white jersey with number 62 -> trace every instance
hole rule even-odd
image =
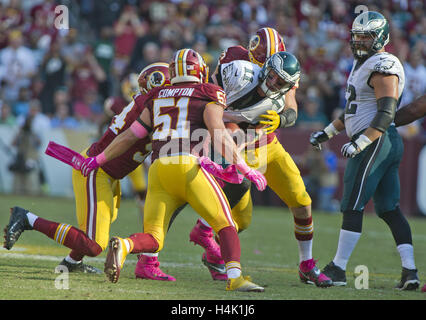
[[[363,63],[360,66],[358,60],[355,60],[347,82],[346,94],[345,121],[346,132],[349,138],[367,128],[377,113],[377,102],[374,90],[370,83],[371,76],[376,72],[384,74],[395,75],[399,77],[398,88],[398,99],[400,99],[405,85],[405,76],[403,66],[397,57],[386,52],[377,53],[370,57]]]

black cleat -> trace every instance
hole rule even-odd
[[[5,238],[4,247],[8,250],[10,250],[19,238],[23,231],[27,230],[31,230],[33,229],[29,223],[27,216],[27,214],[29,211],[19,207],[11,208],[11,213],[9,223],[4,230],[4,240]]]
[[[417,273],[417,269],[407,269],[403,267],[402,270],[401,279],[399,283],[395,287],[396,289],[403,290],[416,290],[419,288],[420,282]]]
[[[81,261],[77,263],[71,263],[63,259],[59,265],[60,266],[65,266],[68,270],[68,272],[79,273],[89,273],[100,274],[104,273],[101,270],[94,267],[90,265],[85,264]]]
[[[341,269],[339,266],[335,265],[333,261],[331,261],[322,271],[322,273],[332,280],[333,284],[333,286],[345,286],[347,285],[346,276],[345,270]]]

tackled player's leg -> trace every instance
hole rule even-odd
[[[261,146],[251,151],[253,154],[248,154],[248,160],[255,158],[254,167],[264,171],[269,186],[290,209],[293,214],[295,229],[295,236],[298,243],[299,253],[299,276],[302,283],[313,284],[320,287],[326,287],[331,286],[332,282],[329,278],[322,274],[316,266],[316,262],[312,256],[313,230],[313,223],[311,211],[311,198],[307,192],[299,170],[291,157],[285,150],[276,137],[271,142]]]

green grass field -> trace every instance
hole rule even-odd
[[[393,239],[385,223],[372,214],[364,217],[363,234],[347,267],[348,286],[323,289],[303,284],[299,281],[297,272],[298,256],[297,244],[293,232],[293,220],[289,211],[281,208],[255,207],[251,227],[240,235],[242,251],[241,261],[244,274],[250,275],[255,282],[266,287],[265,293],[249,293],[225,292],[225,282],[212,281],[209,272],[201,263],[202,248],[189,242],[189,233],[197,218],[196,213],[187,207],[176,219],[166,239],[165,246],[159,257],[163,270],[177,278],[177,282],[164,282],[135,279],[133,274],[137,256],[129,256],[117,284],[109,283],[104,275],[69,274],[69,289],[62,290],[55,288],[55,279],[60,275],[54,271],[56,266],[69,251],[37,231],[25,231],[11,251],[0,249],[0,299],[25,300],[33,299],[48,300],[106,300],[115,299],[148,300],[361,300],[408,300],[426,299],[426,292],[401,292],[393,288],[400,278],[401,264]],[[23,207],[47,219],[76,225],[73,199],[25,197],[2,195],[0,199],[0,225],[3,230],[9,220],[9,208],[16,205]],[[321,269],[333,258],[336,250],[342,216],[314,212],[314,258],[319,259],[318,264]],[[135,201],[123,199],[117,221],[112,226],[111,235],[126,236],[141,230],[141,221]],[[422,284],[426,281],[426,219],[412,218],[411,223],[417,266]],[[369,289],[359,290],[355,288],[355,269],[356,265],[365,265],[369,272]],[[105,252],[96,258],[86,258],[85,261],[103,270]]]

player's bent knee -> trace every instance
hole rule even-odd
[[[87,247],[87,251],[85,255],[91,257],[95,257],[99,255],[105,248],[102,248],[100,245],[93,241],[94,242]]]
[[[235,223],[236,223],[238,232],[241,232],[249,227],[251,223],[252,219],[251,210],[249,212],[245,212],[245,210],[236,212],[235,213],[233,209],[232,214],[233,218]]]

